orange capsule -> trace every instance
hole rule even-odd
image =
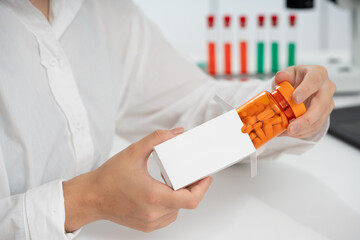
[[[265,105],[263,104],[257,103],[256,106],[257,104],[257,109],[256,114],[258,114],[264,111],[265,107]]]
[[[273,128],[271,123],[267,123],[266,125],[265,123],[263,129],[267,138],[270,139],[273,137]]]
[[[278,115],[276,115],[271,118],[265,121],[264,120],[264,124],[269,123],[273,125],[278,124],[276,123],[281,123],[282,121],[280,116]]]
[[[265,108],[266,112],[268,110],[273,110],[271,106],[269,105],[268,104]]]
[[[255,128],[255,132],[260,139],[264,142],[267,140],[266,136],[262,129],[260,128]]]
[[[254,141],[252,141],[255,147],[256,148],[260,147],[260,146],[262,143],[262,141],[257,137],[252,140]]]
[[[256,117],[254,116],[249,116],[244,119],[244,123],[251,125],[255,124],[256,122]]]
[[[285,115],[286,114],[281,114],[280,117],[281,115],[282,122],[282,126],[283,128],[287,128],[288,124],[288,121]]]
[[[263,121],[268,119],[274,116],[275,113],[274,112],[272,109],[267,109],[257,115],[257,118],[259,121]]]
[[[282,120],[280,116],[278,115],[276,115],[273,119],[271,123],[273,125],[280,123],[281,123]]]
[[[258,136],[253,132],[251,132],[249,135],[251,140],[253,140]]]
[[[254,124],[253,126],[254,130],[256,128],[261,128],[263,124],[262,122],[258,122]]]
[[[254,105],[250,107],[246,110],[247,116],[251,116],[255,114],[257,111],[257,107],[258,106]]]
[[[274,125],[273,126],[273,135],[278,135],[279,133],[283,131],[283,128],[281,124],[279,123]]]
[[[241,130],[244,134],[246,130],[246,127],[248,126],[244,125],[243,126],[241,129]]]
[[[242,119],[246,117],[247,117],[247,112],[246,111],[240,112],[242,111],[238,112],[238,114],[240,117]]]
[[[249,124],[246,130],[246,133],[249,134],[253,129],[254,128],[250,125]]]
[[[241,130],[243,133],[247,133],[248,134],[252,131],[253,127],[250,125],[244,125]]]

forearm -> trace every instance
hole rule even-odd
[[[65,210],[65,228],[66,232],[72,232],[77,230],[89,223],[100,219],[100,215],[98,209],[99,204],[98,203],[96,191],[96,182],[94,174],[94,170],[93,172],[86,173],[78,176],[72,179],[63,182],[63,190]]]

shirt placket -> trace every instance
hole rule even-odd
[[[89,171],[91,169],[94,159],[94,148],[90,133],[90,128],[86,110],[80,96],[76,82],[69,62],[60,44],[52,31],[36,36],[38,40],[40,50],[41,64],[45,67],[47,74],[50,89],[54,99],[66,118],[76,161],[76,173],[79,174]]]
[[[54,99],[57,105],[64,115],[67,122],[68,129],[70,136],[71,145],[73,149],[76,162],[76,174],[80,174],[90,170],[94,161],[94,147],[90,132],[90,128],[86,110],[80,96],[73,72],[71,66],[61,45],[59,39],[76,15],[82,4],[82,0],[65,1],[61,0],[52,3],[52,11],[57,18],[53,19],[57,27],[51,26],[42,14],[27,0],[19,0],[15,1],[5,1],[28,29],[33,33],[37,40],[39,48],[41,63],[46,70],[49,86]]]

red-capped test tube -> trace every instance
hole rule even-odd
[[[232,62],[232,57],[231,53],[232,51],[231,42],[231,30],[230,26],[231,20],[231,16],[227,15],[225,15],[224,18],[224,29],[223,33],[224,39],[224,74],[229,75],[233,74],[232,73],[232,68],[231,70]]]
[[[247,68],[248,62],[248,38],[247,21],[247,17],[243,15],[239,17],[239,32],[238,36],[239,42],[240,70],[240,73],[243,74],[247,74],[248,72]]]
[[[258,15],[258,19],[257,38],[257,73],[262,74],[264,73],[265,61],[264,55],[265,49],[265,16],[263,15]]]
[[[274,14],[271,17],[271,61],[271,68],[273,73],[275,73],[279,71],[279,42],[280,34],[278,24],[278,16]]]
[[[208,73],[213,76],[216,75],[216,37],[215,20],[215,16],[213,15],[209,15],[207,21],[208,19],[208,44],[207,48],[208,52]]]
[[[296,15],[292,14],[289,16],[289,20],[288,39],[288,66],[292,66],[295,65],[295,60],[296,42]]]

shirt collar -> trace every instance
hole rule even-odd
[[[54,30],[56,37],[59,39],[63,34],[74,19],[76,16],[82,4],[83,0],[50,0],[50,21]]]
[[[43,30],[51,28],[55,35],[57,39],[60,39],[63,34],[69,26],[76,16],[82,4],[83,0],[50,0],[49,22],[42,13],[31,4],[29,0],[5,0],[5,2],[11,9],[22,21],[26,25],[29,30],[35,34],[41,33]]]

